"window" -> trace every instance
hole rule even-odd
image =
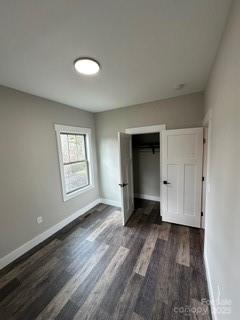
[[[64,201],[74,197],[87,190],[93,186],[92,181],[90,157],[90,146],[91,130],[86,128],[70,127],[65,126],[55,125],[55,127],[57,134],[60,168],[62,183],[63,193],[63,197]]]

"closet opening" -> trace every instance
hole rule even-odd
[[[140,134],[132,135],[132,154],[133,174],[134,196],[134,204],[135,210],[138,210],[147,215],[153,219],[155,223],[161,223],[160,208],[160,133],[148,133],[146,134]]]

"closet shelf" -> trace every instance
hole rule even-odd
[[[141,145],[135,146],[133,147],[140,150],[144,150],[149,151],[151,150],[154,155],[155,152],[159,152],[160,147],[158,146],[160,145],[154,144],[147,144],[145,145]]]

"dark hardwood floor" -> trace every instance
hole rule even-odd
[[[208,293],[203,262],[200,230],[166,223],[160,225],[159,212],[159,203],[145,200],[136,200],[136,211],[128,223],[127,227],[122,227],[122,219],[119,209],[101,204],[94,208],[84,218],[78,219],[78,223],[74,224],[55,235],[51,240],[12,266],[1,272],[0,283],[0,320],[67,319],[82,319],[107,320],[112,319],[141,320],[204,319],[210,319],[210,313],[206,304],[201,303],[201,299],[208,299]]]

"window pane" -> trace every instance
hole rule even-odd
[[[88,185],[89,184],[88,175],[88,171],[87,162],[82,162],[80,163],[76,163],[72,164],[64,165],[64,171],[65,183],[66,193],[69,193],[73,191],[84,187]]]
[[[84,160],[86,160],[86,156],[85,143],[85,136],[83,135],[77,135],[76,138],[77,149],[78,159],[79,161]]]
[[[60,135],[61,139],[61,144],[62,150],[63,162],[65,163],[69,162],[69,157],[68,142],[67,134],[62,134]]]
[[[78,161],[77,147],[76,140],[76,135],[68,135],[69,152],[69,156],[70,162],[73,162]]]

